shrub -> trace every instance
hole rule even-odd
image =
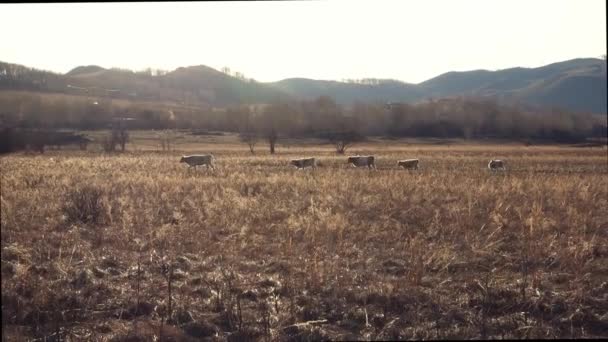
[[[96,224],[103,222],[103,215],[104,211],[103,206],[103,190],[97,186],[85,185],[85,186],[71,190],[67,195],[66,201],[63,210],[69,222],[93,223]]]

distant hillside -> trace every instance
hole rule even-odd
[[[155,75],[145,72],[137,72],[121,69],[107,69],[97,66],[83,66],[77,67],[63,75],[30,68],[19,65],[0,62],[0,90],[23,90],[65,93],[76,95],[109,96],[116,98],[122,98],[141,101],[168,101],[206,107],[220,107],[237,104],[254,103],[268,103],[291,98],[287,94],[266,84],[234,77],[205,66],[195,66],[177,69],[171,72]]]
[[[427,95],[437,97],[459,95],[495,96],[504,101],[515,101],[547,106],[563,107],[570,110],[603,113],[607,113],[606,78],[606,62],[600,59],[576,59],[568,61],[556,63],[537,68],[514,68],[496,71],[479,70],[466,72],[450,72],[418,84],[426,89]]]
[[[180,68],[161,77],[160,80],[161,87],[180,91],[188,93],[194,89],[201,96],[209,102],[215,105],[243,104],[248,103],[268,103],[289,98],[285,93],[263,83],[252,81],[247,81],[234,77],[228,75],[211,68],[202,65],[185,68]],[[192,95],[196,96],[194,92]]]
[[[606,62],[600,59],[589,58],[571,60],[552,64],[537,68],[513,68],[495,71],[477,70],[462,72],[449,72],[418,84],[410,84],[394,80],[371,80],[355,83],[294,78],[268,83],[262,83],[235,77],[202,65],[182,68],[158,75],[121,69],[106,69],[93,65],[77,67],[64,75],[29,68],[19,65],[0,62],[0,89],[68,93],[75,95],[108,95],[119,98],[150,101],[167,101],[204,107],[219,107],[236,104],[267,103],[279,100],[315,98],[322,95],[332,96],[338,103],[349,104],[355,101],[366,102],[416,102],[431,98],[460,96],[491,97],[505,103],[518,103],[551,107],[559,107],[576,112],[607,113],[606,82]]]
[[[606,86],[606,65],[603,59],[576,59],[536,68],[512,68],[498,71],[478,70],[462,72],[449,72],[418,84],[410,84],[397,81],[383,82],[374,85],[312,80],[299,78],[282,80],[271,85],[296,96],[313,97],[321,95],[333,96],[339,103],[348,103],[354,101],[399,101],[410,102],[433,98],[457,96],[489,96],[505,102],[515,102],[554,107],[561,107],[574,111],[601,113],[607,113]]]
[[[489,93],[498,92],[511,91],[524,88],[540,81],[546,80],[557,77],[561,75],[574,74],[582,72],[587,73],[591,73],[596,75],[601,74],[601,70],[603,61],[599,59],[575,59],[573,60],[556,63],[537,68],[523,68],[519,67],[495,71],[479,70],[460,72],[448,72],[421,83],[419,85],[426,88],[429,93],[434,96],[440,96],[451,95],[461,93],[475,93],[480,91],[484,91]]]
[[[182,67],[162,75],[152,75],[141,72],[137,73],[128,70],[114,69],[107,70],[88,67],[88,73],[80,72],[68,79],[77,86],[88,87],[97,86],[105,88],[118,89],[122,95],[130,98],[150,100],[184,102],[192,104],[215,106],[214,107],[245,103],[271,102],[287,97],[280,91],[260,83],[242,80],[202,65],[200,66]]]
[[[105,69],[99,66],[93,65],[89,65],[91,66],[80,66],[73,69],[66,73],[67,76],[72,76],[80,74],[88,74],[98,72],[106,70]]]
[[[306,98],[315,98],[324,95],[330,96],[340,103],[350,103],[355,101],[366,102],[378,102],[401,101],[408,102],[417,100],[425,96],[424,92],[418,86],[397,81],[391,80],[378,80],[376,84],[361,84],[332,81],[324,81],[301,78],[293,78],[271,83],[271,85],[294,96]]]

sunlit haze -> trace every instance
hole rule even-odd
[[[0,4],[2,42],[0,46],[0,60],[63,73],[79,65],[96,65],[141,70],[148,67],[169,70],[184,66],[205,65],[218,69],[228,67],[258,81],[273,81],[293,77],[321,79],[366,78],[390,78],[417,83],[446,72],[479,69],[495,70],[518,66],[534,67],[574,58],[591,57],[599,58],[606,53],[606,4],[604,0],[467,1],[410,0],[406,1],[360,1],[212,2],[37,4]]]

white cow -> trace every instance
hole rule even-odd
[[[493,171],[494,170],[503,169],[501,170],[506,170],[505,163],[503,160],[490,160],[490,162],[488,164],[488,169]]]
[[[352,165],[355,167],[366,167],[366,166],[370,169],[376,169],[375,162],[375,157],[373,156],[351,156],[350,158],[349,156],[347,163]]]
[[[404,160],[399,160],[397,163],[397,165],[402,167],[405,169],[418,169],[419,159],[408,159]]]
[[[213,155],[211,154],[207,154],[209,155],[196,155],[184,156],[180,159],[180,163],[184,162],[188,164],[190,168],[191,167],[195,167],[201,165],[205,165],[206,167],[210,167],[214,169],[215,169],[213,162],[215,159]]]
[[[307,167],[310,167],[314,169],[316,168],[316,162],[315,158],[304,158],[302,159],[295,159],[290,161],[291,165],[293,165],[298,169],[303,169]]]

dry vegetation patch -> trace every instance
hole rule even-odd
[[[424,339],[608,337],[608,158],[603,150],[586,149],[479,146],[363,146],[356,152],[376,154],[379,171],[350,168],[328,148],[317,151],[293,147],[276,155],[254,154],[216,145],[214,151],[219,169],[190,171],[178,162],[180,153],[134,153],[104,157],[93,153],[57,152],[39,156],[14,155],[1,158],[2,190],[2,303],[3,333],[10,340],[65,336],[75,339],[150,340],[161,334],[168,340],[198,340],[202,338],[311,340],[334,339]],[[322,165],[316,170],[297,171],[287,164],[290,157],[316,154]],[[420,158],[420,171],[398,170],[396,160],[408,157]],[[497,156],[507,161],[507,172],[487,172],[487,161]]]

